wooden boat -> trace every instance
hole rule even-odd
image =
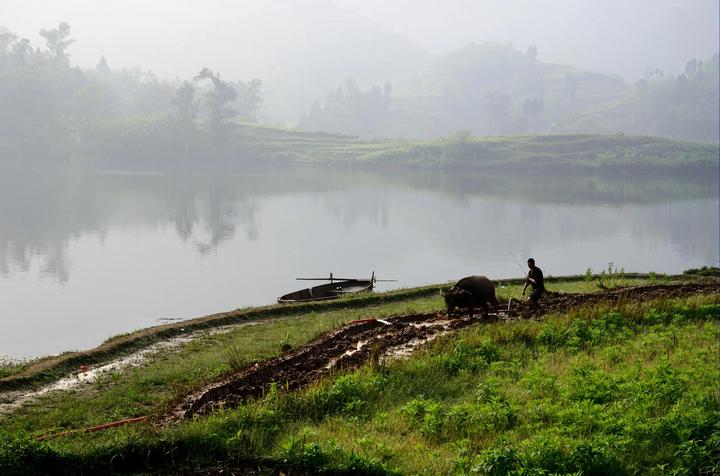
[[[292,303],[335,299],[345,295],[371,291],[374,287],[375,279],[373,274],[370,280],[347,278],[333,278],[332,273],[329,278],[296,278],[300,280],[329,280],[330,283],[311,287],[286,294],[277,299],[278,303]]]

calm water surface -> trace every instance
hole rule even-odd
[[[338,275],[367,278],[374,269],[379,277],[399,280],[377,287],[381,290],[442,282],[477,273],[495,278],[520,277],[517,260],[533,256],[546,275],[583,273],[588,267],[605,270],[610,262],[629,271],[680,272],[691,267],[719,264],[718,180],[577,177],[476,176],[464,173],[413,172],[380,174],[320,169],[242,173],[192,174],[130,173],[2,174],[0,185],[0,357],[24,358],[92,347],[112,335],[157,324],[163,319],[190,318],[245,306],[273,303],[277,296],[304,286],[294,277]]]

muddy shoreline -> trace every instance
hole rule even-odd
[[[364,307],[368,305],[409,300],[435,295],[444,285],[433,285],[384,293],[370,294],[333,301],[285,305],[272,305],[260,307],[244,308],[146,328],[110,339],[95,348],[84,351],[70,352],[35,360],[19,372],[0,379],[0,392],[28,389],[35,389],[76,372],[82,366],[102,365],[141,350],[159,342],[188,335],[200,331],[226,326],[241,325],[251,322],[261,322],[276,318],[287,317],[306,313]]]
[[[299,389],[339,369],[356,368],[371,359],[380,359],[413,341],[421,343],[447,332],[481,322],[478,318],[471,319],[466,315],[449,316],[442,312],[399,316],[391,318],[350,323],[337,330],[328,333],[300,348],[271,359],[254,363],[241,369],[232,372],[196,389],[181,400],[174,407],[162,420],[165,424],[209,413],[218,408],[235,406],[243,400],[263,396],[273,383],[289,390]],[[689,295],[706,294],[720,295],[720,281],[674,284],[658,284],[625,288],[586,294],[564,294],[550,293],[544,299],[542,309],[534,309],[517,302],[505,309],[501,308],[488,318],[492,320],[510,320],[538,318],[547,313],[564,312],[583,306],[602,304],[618,304],[629,301],[684,297]]]
[[[229,325],[234,325],[271,318],[296,315],[304,313],[364,307],[369,305],[403,301],[436,295],[440,289],[449,287],[452,283],[444,283],[380,293],[372,293],[330,301],[279,306],[275,304],[261,307],[245,308],[150,327],[109,339],[100,345],[92,349],[45,357],[34,360],[19,372],[0,378],[0,392],[28,389],[36,389],[76,372],[82,366],[102,365],[141,350],[156,343],[202,330]],[[574,281],[586,279],[585,275],[546,277],[547,283]],[[498,284],[517,284],[523,282],[523,278],[495,279]],[[626,278],[648,278],[647,273],[625,273]],[[694,276],[682,275],[675,275],[668,278],[675,280],[692,280]]]

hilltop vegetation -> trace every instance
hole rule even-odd
[[[195,125],[189,129],[163,117],[107,120],[84,125],[76,137],[76,143],[57,144],[53,149],[37,151],[35,158],[49,165],[65,165],[69,163],[118,168],[183,168],[213,167],[218,165],[267,166],[295,164],[367,167],[407,167],[431,169],[456,168],[487,170],[519,169],[557,173],[584,170],[609,171],[632,170],[697,174],[702,173],[714,174],[720,166],[720,153],[716,145],[687,142],[645,136],[564,134],[485,137],[472,137],[467,130],[435,141],[367,140],[349,136],[323,133],[309,133],[295,130],[244,123],[222,123],[222,142],[216,141],[217,133],[204,125]],[[28,158],[11,153],[6,156],[6,162],[22,163]]]
[[[351,78],[328,96],[323,106],[318,101],[299,122],[299,127],[308,130],[333,132],[365,136],[436,138],[467,128],[479,136],[538,133],[618,133],[652,135],[718,143],[718,82],[720,74],[720,58],[717,54],[706,60],[690,59],[682,73],[676,76],[657,70],[648,71],[635,85],[617,77],[539,61],[537,48],[531,47],[524,53],[516,50],[509,44],[482,43],[469,45],[440,59],[428,71],[399,83],[374,86],[363,92]]]
[[[62,165],[68,160],[124,166],[200,163],[227,159],[240,162],[305,162],[474,167],[481,166],[673,167],[706,170],[717,166],[717,147],[641,137],[626,137],[618,131],[718,142],[718,55],[707,61],[690,60],[684,73],[674,78],[655,71],[632,87],[620,79],[538,61],[534,47],[522,54],[508,45],[474,44],[447,56],[427,72],[394,85],[388,82],[363,90],[353,78],[329,95],[323,107],[318,103],[300,122],[300,127],[321,132],[307,133],[292,129],[266,126],[255,127],[266,89],[261,80],[232,81],[205,67],[189,80],[162,81],[149,72],[112,69],[103,57],[94,70],[84,71],[71,65],[69,52],[74,42],[69,25],[64,23],[40,33],[46,38],[46,49],[34,48],[30,42],[3,29],[0,36],[0,160],[20,163],[34,159]],[[433,143],[413,140],[367,139],[371,137],[434,138]],[[497,134],[526,134],[520,137],[478,138]]]

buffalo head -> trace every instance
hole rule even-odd
[[[453,286],[446,291],[441,291],[441,294],[444,298],[448,314],[452,313],[456,307],[467,307],[472,305],[473,296],[469,291],[456,287],[458,286]]]

